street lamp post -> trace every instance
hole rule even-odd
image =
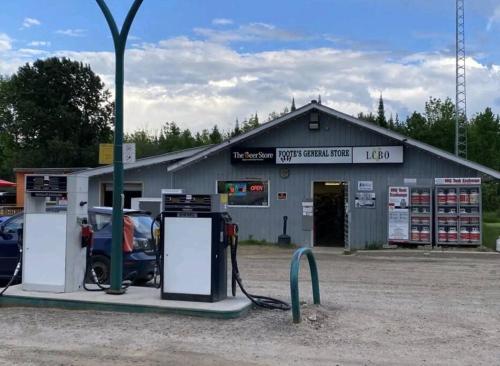
[[[113,164],[113,200],[112,223],[112,236],[110,288],[107,291],[108,294],[122,294],[126,291],[122,288],[123,262],[122,250],[123,232],[123,151],[122,147],[123,143],[123,98],[124,76],[124,56],[127,37],[134,18],[143,0],[134,0],[134,1],[126,17],[120,32],[111,13],[104,0],[96,0],[105,17],[112,34],[115,51],[115,119],[114,141]]]

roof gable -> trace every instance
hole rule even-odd
[[[173,164],[166,169],[170,172],[174,172],[197,162],[223,150],[238,144],[258,135],[272,128],[283,124],[314,109],[331,116],[336,117],[357,126],[364,128],[392,139],[406,145],[415,147],[428,152],[436,156],[446,159],[455,163],[472,169],[492,177],[496,179],[500,179],[500,172],[482,165],[454,155],[448,152],[390,130],[359,119],[320,104],[312,102],[294,111],[269,122],[265,123],[254,129],[243,134],[227,140],[217,145],[208,148]]]

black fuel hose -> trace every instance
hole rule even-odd
[[[156,256],[155,262],[156,260],[153,279],[153,284],[155,288],[161,288],[161,284],[162,276],[161,278],[162,271],[161,266],[161,262],[160,243],[157,243],[154,234],[154,226],[155,222],[159,221],[161,226],[161,214],[158,214],[153,220],[151,224],[150,232],[151,234],[151,239],[153,242],[155,246],[155,258]],[[160,275],[160,280],[161,281],[157,282],[157,278],[158,272]]]
[[[18,250],[18,261],[14,271],[13,275],[6,285],[0,293],[0,296],[4,296],[3,295],[6,291],[12,284],[18,276],[20,272],[22,266],[23,248],[23,238],[22,234],[23,232],[22,228],[18,230],[18,238],[17,242]]]
[[[276,309],[286,311],[291,309],[291,305],[284,301],[270,297],[251,294],[246,291],[243,285],[243,282],[240,275],[237,262],[237,257],[238,237],[237,235],[231,239],[233,240],[230,242],[231,248],[232,279],[233,286],[232,287],[232,295],[235,296],[235,282],[238,283],[241,290],[250,301],[257,306],[268,309]]]
[[[91,245],[87,245],[86,267],[83,282],[83,286],[86,291],[94,292],[99,291],[106,291],[111,287],[107,287],[100,283],[98,279],[94,269],[92,265],[92,250]],[[128,288],[132,283],[129,279],[137,275],[137,271],[133,271],[123,280],[122,285],[122,289]],[[91,288],[87,287],[86,280],[89,273],[93,283],[99,287],[97,288]]]

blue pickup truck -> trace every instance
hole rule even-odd
[[[134,251],[123,255],[123,279],[131,279],[136,284],[144,284],[153,278],[156,257],[150,229],[153,220],[148,213],[141,211],[127,210],[123,212],[134,221]],[[94,230],[93,249],[93,266],[99,281],[106,284],[109,280],[110,270],[111,236],[112,231],[111,222],[112,209],[108,207],[97,207],[88,209],[89,220]],[[24,218],[23,213],[19,213],[0,223],[0,286],[4,285],[11,277],[17,263],[19,253],[17,243],[18,239],[17,232],[22,226]]]

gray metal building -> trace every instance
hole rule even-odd
[[[125,167],[125,189],[127,197],[159,197],[162,188],[182,188],[187,193],[228,193],[228,210],[240,227],[240,237],[275,242],[282,231],[283,216],[288,216],[288,231],[293,243],[305,246],[336,244],[351,249],[361,249],[371,244],[387,242],[387,190],[389,185],[398,184],[409,178],[424,181],[439,177],[481,177],[500,179],[499,172],[453,155],[436,148],[334,110],[313,101],[299,109],[221,144],[142,159]],[[112,166],[89,170],[89,204],[104,205],[109,203],[112,178]]]

